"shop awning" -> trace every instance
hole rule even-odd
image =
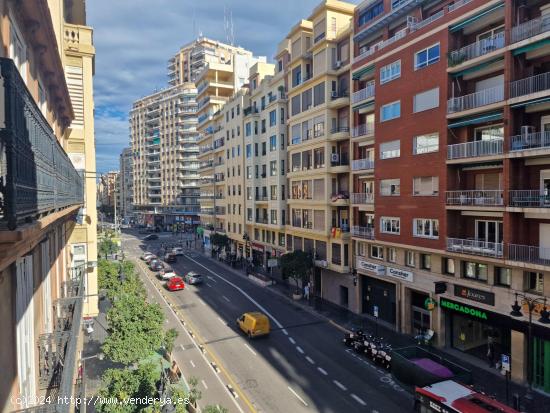
[[[480,116],[465,118],[460,119],[448,125],[448,128],[456,128],[483,123],[490,121],[502,119],[504,114],[501,112],[494,112]]]
[[[517,108],[546,103],[550,102],[550,97],[544,97],[546,98],[542,98],[524,102],[519,103],[511,105],[510,107],[514,109],[515,108]]]
[[[355,111],[359,111],[359,113],[366,113],[373,110],[375,105],[374,102],[369,102],[353,107],[354,112]]]
[[[482,63],[455,73],[452,73],[452,77],[458,77],[481,70],[493,64],[504,60],[503,56],[500,58],[494,59],[487,62]]]
[[[547,38],[524,46],[517,49],[513,50],[513,55],[516,56],[539,48],[550,44],[550,39]]]
[[[362,68],[354,72],[353,71],[352,78],[354,80],[358,80],[362,78],[364,76],[374,71],[374,64],[371,65],[363,68]]]
[[[493,6],[461,22],[456,24],[449,27],[449,32],[454,32],[458,31],[471,24],[475,22],[481,18],[499,9],[504,7],[504,3],[500,3]]]

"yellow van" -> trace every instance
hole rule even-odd
[[[247,334],[249,338],[251,338],[264,335],[268,335],[270,331],[270,323],[268,317],[262,313],[258,312],[249,312],[245,313],[237,319],[237,323],[240,329]]]

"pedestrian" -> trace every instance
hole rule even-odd
[[[309,300],[309,296],[310,290],[309,283],[305,285],[304,290],[304,297],[308,302]]]

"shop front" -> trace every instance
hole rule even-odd
[[[255,266],[259,266],[263,267],[264,265],[264,255],[265,249],[263,245],[261,244],[256,243],[252,242],[251,244],[252,250],[252,264]]]
[[[429,308],[430,299],[429,294],[414,290],[410,290],[411,313],[411,331],[413,336],[421,334],[425,334],[428,329],[431,329],[431,312]]]

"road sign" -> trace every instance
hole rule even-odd
[[[511,370],[511,359],[510,355],[505,354],[501,354],[501,365],[502,370],[506,372],[510,372]]]
[[[374,305],[373,308],[373,313],[374,317],[378,318],[379,313],[379,309],[378,306]]]
[[[277,267],[278,263],[278,260],[275,258],[271,259],[268,259],[267,264],[269,268],[276,267]]]

